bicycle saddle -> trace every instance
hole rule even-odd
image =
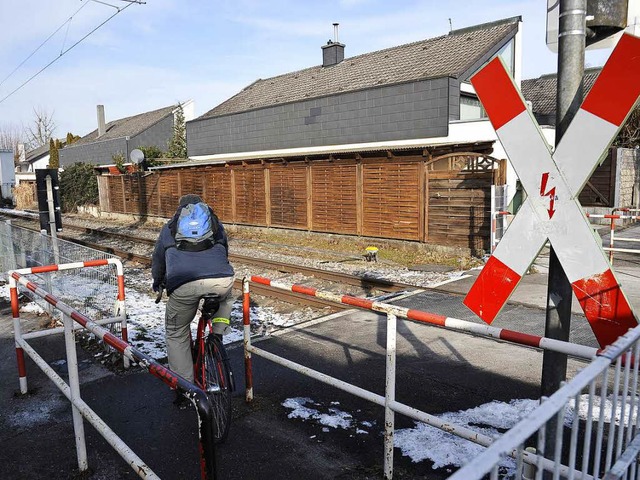
[[[213,318],[218,309],[220,304],[219,297],[216,295],[206,295],[202,297],[204,301],[202,307],[202,315],[208,318]]]

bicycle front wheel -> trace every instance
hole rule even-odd
[[[231,417],[231,397],[233,389],[233,379],[229,366],[227,354],[221,340],[210,333],[207,338],[205,346],[204,364],[205,370],[205,390],[209,398],[213,412],[213,428],[214,440],[218,443],[223,442],[226,438],[230,429]]]

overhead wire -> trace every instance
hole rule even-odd
[[[63,56],[108,22],[117,15],[127,9],[132,5],[141,3],[134,1],[123,0],[127,1],[127,5],[121,8],[115,7],[118,10],[89,32],[68,48],[60,53],[58,57],[55,58],[41,69],[4,97],[0,99],[0,104],[9,98],[39,75],[45,70],[59,60]],[[62,28],[66,24],[62,24],[54,34]]]
[[[0,82],[0,87],[7,80],[25,63],[41,48],[57,33],[66,25],[70,23],[74,16],[78,14],[89,2],[83,3],[81,7],[77,10],[64,22],[52,33],[30,54],[11,72]]]

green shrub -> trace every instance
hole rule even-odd
[[[64,169],[60,176],[60,190],[61,208],[63,212],[74,212],[77,206],[91,204],[96,206],[99,202],[98,187],[96,175],[94,171],[94,165],[85,163],[76,163]]]

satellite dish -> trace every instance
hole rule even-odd
[[[135,164],[139,164],[143,161],[145,157],[143,152],[139,149],[135,149],[130,152],[130,158],[131,162]]]

